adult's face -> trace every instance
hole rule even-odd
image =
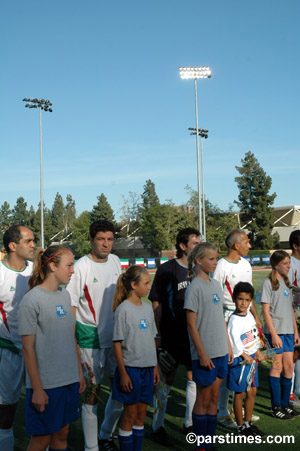
[[[92,256],[97,260],[107,260],[109,254],[111,253],[114,241],[114,236],[113,232],[109,231],[104,232],[100,231],[99,233],[98,231],[95,237],[90,239],[90,241],[92,248]]]
[[[196,245],[200,243],[201,239],[200,240],[200,236],[194,235],[190,235],[186,246],[182,242],[181,244],[183,252],[187,255],[193,250]]]
[[[27,260],[33,260],[34,258],[34,249],[35,245],[34,240],[34,236],[31,230],[23,226],[20,227],[21,238],[19,242],[19,243],[12,242],[8,244],[10,248],[15,254],[15,255],[18,259],[26,261]]]
[[[250,244],[248,236],[245,234],[241,234],[240,242],[236,242],[235,245],[235,247],[238,253],[241,257],[245,257],[248,253],[250,248],[251,248],[251,244]]]

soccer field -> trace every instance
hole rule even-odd
[[[260,385],[256,399],[255,413],[261,418],[257,425],[263,431],[277,440],[282,440],[284,436],[293,436],[294,443],[269,444],[265,443],[259,444],[223,444],[216,445],[216,449],[225,451],[234,450],[240,451],[247,450],[277,450],[287,451],[291,450],[299,451],[300,447],[300,416],[292,421],[284,421],[272,418],[269,414],[270,408],[270,397],[267,380],[268,378],[268,369],[260,365],[259,375]],[[181,450],[194,450],[194,445],[187,444],[185,435],[182,432],[183,421],[185,413],[185,388],[186,384],[185,371],[184,367],[179,367],[175,383],[170,394],[165,422],[165,428],[175,444],[172,449]],[[14,428],[15,434],[15,451],[24,451],[30,439],[26,436],[25,428],[24,393],[22,393],[21,401],[18,406]],[[68,443],[68,450],[76,451],[80,451],[84,450],[84,444],[80,419],[71,425]],[[153,442],[150,437],[151,424],[153,413],[152,407],[149,406],[145,424],[146,433],[143,448],[143,450],[152,451],[162,451],[168,449]],[[101,397],[102,401],[99,405],[99,425],[102,421],[106,401],[109,394],[108,380],[105,380],[102,386]],[[253,272],[253,278],[254,286],[256,290],[260,289],[262,281],[267,277],[269,271],[259,270]],[[229,430],[219,426],[216,434],[223,435],[229,434],[229,438],[232,439],[233,435]],[[260,312],[260,306],[257,307]]]

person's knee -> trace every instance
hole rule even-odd
[[[0,429],[8,429],[12,427],[17,404],[12,404],[6,405],[0,404]]]

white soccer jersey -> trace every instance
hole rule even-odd
[[[21,351],[22,348],[21,336],[18,333],[17,314],[20,302],[24,294],[28,289],[28,281],[31,275],[33,264],[28,261],[24,270],[22,271],[16,271],[7,267],[2,261],[0,264],[0,340],[3,339],[10,342]]]
[[[300,288],[300,260],[296,258],[293,256],[291,256],[290,263],[290,270],[288,275],[289,279],[290,282],[292,286],[295,286]]]
[[[235,286],[238,282],[249,282],[252,286],[252,269],[250,263],[242,257],[237,263],[230,262],[225,258],[221,258],[218,262],[213,278],[219,281],[222,287],[225,300],[224,308],[234,311],[236,306],[232,300],[232,296],[233,290]]]
[[[244,352],[250,355],[254,354],[260,347],[260,340],[255,320],[252,314],[248,311],[247,315],[242,315],[232,314],[229,319],[227,326],[229,338],[231,343],[233,353],[235,358],[240,356]]]
[[[74,273],[67,288],[71,296],[71,305],[76,307],[76,335],[80,347],[95,348],[104,348],[112,346],[113,321],[112,302],[116,286],[117,279],[121,273],[121,266],[119,258],[113,254],[109,254],[107,261],[102,263],[96,262],[87,256],[80,258],[74,267]],[[95,335],[96,329],[98,333],[99,343],[95,343]],[[91,343],[90,339],[94,334],[94,342]],[[85,340],[85,336],[88,336],[88,344]]]

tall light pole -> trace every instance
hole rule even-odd
[[[204,179],[204,174],[203,153],[203,138],[207,139],[208,137],[208,130],[200,128],[198,130],[198,135],[200,136],[201,150],[201,167],[202,187],[202,208],[203,228],[203,232],[202,237],[203,241],[206,241],[206,226],[205,205],[205,200]],[[191,135],[196,135],[196,128],[189,128],[190,131],[191,129]]]
[[[44,213],[43,190],[43,166],[42,143],[42,110],[52,112],[52,105],[51,101],[43,99],[31,98],[24,98],[23,101],[28,102],[24,107],[33,108],[40,108],[40,198],[41,220],[41,227],[40,246],[44,249]]]
[[[195,97],[195,104],[196,126],[196,130],[198,130],[198,115],[197,92],[197,79],[211,78],[211,69],[207,66],[203,66],[199,67],[180,67],[179,70],[181,79],[194,79]],[[202,224],[201,199],[200,169],[199,146],[199,142],[198,133],[194,133],[196,134],[196,140],[197,162],[197,169],[198,191],[198,198],[199,220],[199,230],[202,236],[204,236],[204,232]]]

